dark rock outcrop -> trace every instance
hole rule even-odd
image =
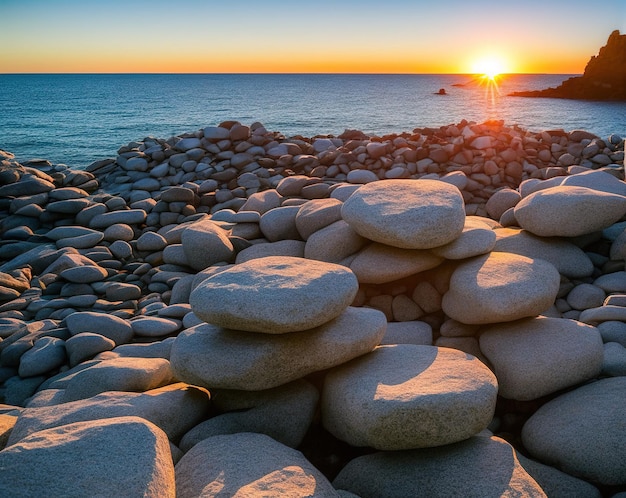
[[[619,31],[615,29],[609,37],[606,46],[602,47],[597,56],[592,56],[588,63],[582,76],[570,78],[557,87],[543,90],[515,92],[510,96],[580,99],[589,100],[605,100],[626,101],[626,35],[621,35]]]

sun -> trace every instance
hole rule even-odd
[[[502,58],[497,56],[486,56],[475,61],[472,67],[472,72],[475,74],[479,74],[491,80],[495,79],[500,75],[508,71],[508,66]]]

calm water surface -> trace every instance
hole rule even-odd
[[[540,89],[558,85],[571,75],[515,75],[502,78],[499,90],[474,84],[468,75],[259,75],[194,74],[38,75],[0,75],[0,148],[14,153],[19,160],[41,157],[82,169],[93,161],[114,156],[120,146],[147,136],[166,138],[232,119],[248,124],[259,120],[270,130],[292,135],[340,134],[346,129],[358,129],[371,134],[411,131],[418,127],[436,127],[459,122],[464,119],[480,122],[490,119],[503,119],[508,125],[518,124],[533,131],[560,128],[567,130],[585,129],[604,137],[614,133],[626,135],[626,104],[555,99],[531,99],[506,96],[512,91]],[[446,88],[447,96],[434,95],[440,88]]]

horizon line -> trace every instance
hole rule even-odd
[[[435,75],[439,76],[443,75],[458,76],[481,76],[485,73],[473,72],[408,72],[0,72],[0,75],[107,75],[369,75],[386,75],[390,76],[399,75],[405,76],[416,75]],[[525,75],[581,75],[584,73],[538,72],[506,72],[504,73],[498,73],[498,76]]]

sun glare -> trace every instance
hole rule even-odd
[[[491,56],[493,57],[485,57],[476,61],[473,65],[472,68],[473,73],[483,75],[489,79],[493,80],[500,75],[507,72],[507,64],[500,58]]]

